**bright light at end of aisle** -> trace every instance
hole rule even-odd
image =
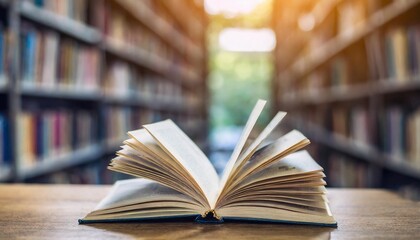
[[[205,0],[205,9],[208,14],[216,15],[217,14],[223,14],[227,17],[233,17],[239,14],[247,14],[254,10],[256,6],[257,6],[265,0]]]
[[[276,42],[275,36],[274,32],[270,29],[267,28],[257,29],[231,28],[227,28],[222,30],[219,36],[219,44],[222,49],[226,51],[243,52],[269,52],[273,50],[275,46]]]

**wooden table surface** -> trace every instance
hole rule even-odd
[[[361,238],[370,239],[420,239],[420,204],[402,199],[397,195],[388,191],[378,190],[330,189],[329,196],[331,209],[338,222],[338,228],[317,227],[281,224],[262,224],[246,223],[202,224],[189,222],[143,223],[116,223],[79,225],[77,220],[93,209],[96,204],[105,196],[110,186],[62,185],[0,185],[0,239],[127,239],[185,239],[189,238],[208,239],[340,239],[357,239]]]

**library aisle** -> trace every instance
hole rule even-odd
[[[187,1],[180,6],[173,1],[87,0],[68,1],[42,0],[1,0],[0,6],[0,182],[57,183],[71,183],[110,184],[123,177],[111,173],[106,168],[125,138],[127,131],[140,128],[144,124],[170,118],[176,123],[202,148],[206,149],[207,125],[208,115],[206,78],[207,72],[206,30],[207,18],[201,1]],[[180,16],[178,12],[189,12],[186,16]]]
[[[107,166],[126,137],[127,131],[140,128],[144,124],[171,118],[209,156],[218,172],[222,170],[240,135],[242,128],[255,101],[260,98],[269,100],[270,110],[263,115],[261,127],[279,110],[289,112],[279,132],[297,128],[313,142],[307,149],[325,170],[329,187],[380,188],[390,189],[410,199],[420,200],[420,31],[420,0],[321,0],[317,1],[255,0],[250,1],[188,0],[178,2],[174,0],[62,0],[0,0],[0,182],[109,184],[128,176],[107,171]]]
[[[311,149],[326,171],[328,184],[333,187],[376,187],[393,189],[412,199],[420,199],[419,185],[420,181],[420,100],[419,96],[420,70],[420,1],[415,0],[403,1],[387,1],[381,0],[367,1],[355,0],[325,1],[297,1],[292,4],[288,1],[274,1],[274,10],[273,27],[277,35],[278,43],[275,52],[276,73],[273,82],[273,98],[277,109],[289,111],[288,126],[300,130],[314,142]]]
[[[179,239],[280,239],[420,239],[420,0],[0,0],[0,239]],[[288,154],[302,149],[308,152]]]

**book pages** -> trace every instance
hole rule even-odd
[[[221,178],[220,181],[220,189],[218,195],[222,192],[227,181],[242,150],[246,142],[260,115],[267,101],[263,100],[258,100],[250,115],[244,128],[240,138],[229,160],[226,165]]]
[[[171,120],[166,120],[153,124],[144,125],[144,127],[156,140],[163,150],[184,166],[198,184],[201,190],[204,192],[210,206],[214,201],[219,188],[219,178],[213,166],[206,156],[190,138]]]

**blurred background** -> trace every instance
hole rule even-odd
[[[269,100],[268,109],[262,116],[259,127],[263,128],[277,110],[287,111],[288,115],[279,132],[285,132],[294,128],[303,132],[312,142],[308,150],[325,169],[329,187],[377,187],[393,189],[413,199],[419,198],[420,166],[420,0],[246,0],[0,0],[0,182],[109,184],[127,177],[107,170],[107,166],[129,131],[148,123],[171,118],[205,151],[219,172],[223,170],[254,104],[260,98]]]

